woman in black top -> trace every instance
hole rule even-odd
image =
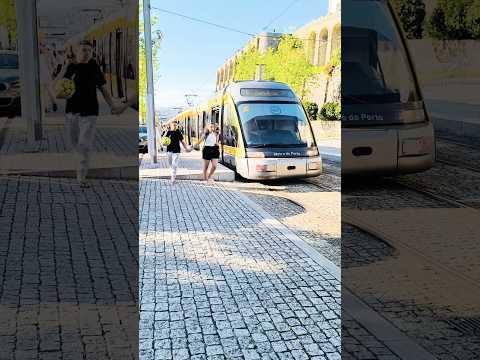
[[[171,169],[171,183],[173,184],[176,178],[176,174],[180,157],[181,148],[180,147],[180,142],[186,151],[190,152],[192,149],[185,144],[183,135],[178,128],[178,124],[175,122],[170,122],[170,129],[166,132],[165,137],[169,138],[170,142],[167,146],[167,157],[169,165]]]

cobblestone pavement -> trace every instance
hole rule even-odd
[[[132,149],[137,149],[138,143],[138,127],[136,126],[102,126],[99,118],[97,124],[95,140],[93,146],[93,152],[102,152],[114,154],[120,156],[132,156]],[[24,152],[27,146],[27,138],[25,132],[25,128],[21,119],[5,119],[3,122],[3,128],[0,132],[0,156],[16,154]],[[66,143],[66,135],[63,122],[59,122],[58,124],[50,126],[45,126],[43,130],[43,140],[39,141],[35,150],[44,153],[61,153],[70,152]]]
[[[0,177],[0,184],[0,314],[0,359],[138,359],[138,261],[138,191],[137,182],[92,181],[91,189],[81,190],[73,180],[27,177]]]
[[[302,239],[311,245],[324,256],[339,266],[341,262],[340,215],[340,190],[341,184],[339,163],[327,162],[324,165],[324,174],[318,177],[307,179],[288,180],[264,183],[250,182],[240,182],[230,185],[241,191],[253,200]]]
[[[480,272],[478,266],[478,232],[473,228],[480,223],[480,217],[475,210],[455,205],[452,200],[478,208],[480,174],[469,167],[476,164],[472,159],[479,155],[465,150],[464,146],[438,139],[439,161],[432,170],[419,174],[403,176],[393,180],[372,180],[343,184],[342,203],[342,217],[346,222],[350,213],[371,220],[364,224],[380,231],[374,235],[361,228],[344,224],[342,231],[342,282],[373,309],[438,359],[478,359],[480,348],[478,333],[480,326],[480,310],[478,305]],[[346,353],[364,346],[371,352],[371,343],[377,341],[367,338],[357,337],[349,332],[353,325],[346,320],[342,327],[342,348]],[[400,234],[396,237],[383,237],[382,233],[395,235],[396,227]],[[444,159],[451,160],[451,164],[444,164]]]
[[[142,180],[140,190],[140,284],[141,288],[140,341],[140,359],[340,359],[340,300],[339,281],[299,245],[303,242],[279,222],[269,216],[243,194],[229,185],[184,181],[172,186],[162,180]]]
[[[357,321],[344,311],[342,311],[342,360],[356,360],[361,359],[365,360],[369,359],[384,360],[399,360],[401,359],[380,340]]]

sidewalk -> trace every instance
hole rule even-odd
[[[480,83],[479,79],[461,80],[446,79],[445,82],[438,82],[434,84],[425,85],[423,89],[427,111],[433,121],[434,126],[437,131],[452,133],[453,135],[480,138],[480,103],[478,93],[480,90]]]
[[[432,119],[435,130],[443,132],[447,132],[461,137],[465,136],[470,137],[480,138],[480,105],[460,103],[458,103],[442,100],[426,100],[426,104],[428,113]]]
[[[182,152],[179,163],[179,167],[177,170],[177,180],[199,180],[203,179],[203,163],[200,151],[193,151],[189,153]],[[157,164],[152,164],[147,154],[141,158],[142,177],[147,178],[170,179],[171,173],[168,163],[166,153],[159,153]],[[235,175],[234,171],[219,163],[214,176],[215,181],[232,182],[235,180]]]
[[[6,119],[1,119],[0,128],[0,174],[39,174],[51,176],[73,176],[76,168],[76,155],[67,148],[63,115],[46,118],[43,124],[43,139],[31,147],[27,143],[26,125],[22,118]],[[91,158],[90,177],[103,177],[131,179],[138,178],[138,122],[132,122],[132,113],[127,113],[123,116],[105,115],[100,116],[97,121],[96,132]]]
[[[323,159],[325,159],[336,162],[341,162],[341,139],[323,139],[317,140],[317,144],[320,153]]]
[[[180,181],[173,186],[164,180],[143,179],[140,183],[140,358],[145,359],[259,359],[340,359],[340,270],[302,241],[288,229],[240,192],[223,183],[211,185],[193,181]]]
[[[132,360],[138,357],[138,182],[93,180],[89,189],[80,189],[76,181],[71,179],[20,176],[0,177],[0,229],[0,275],[2,282],[0,289],[0,359],[84,359],[88,360],[105,359]]]

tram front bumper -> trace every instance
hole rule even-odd
[[[429,123],[407,126],[393,126],[381,128],[342,129],[342,175],[359,175],[366,174],[391,175],[404,174],[424,171],[432,167],[435,156],[435,151],[433,127]]]
[[[248,163],[248,178],[254,180],[269,180],[285,178],[306,177],[312,177],[321,175],[322,171],[322,161],[320,157],[310,157],[306,158],[260,158],[262,159],[250,158],[246,159]]]

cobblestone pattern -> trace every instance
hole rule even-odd
[[[82,190],[72,180],[25,177],[1,177],[0,182],[0,324],[0,359],[137,359],[138,335],[138,193],[137,182],[92,181],[91,189]]]
[[[302,230],[298,220],[297,221],[298,227],[290,227],[291,232],[292,231],[303,240],[307,242],[328,259],[333,262],[339,267],[341,264],[341,239],[338,237],[327,237],[315,231]],[[290,216],[294,216],[304,213],[304,208],[280,196],[268,196],[249,192],[245,194],[257,203],[278,220],[286,225],[284,219]],[[308,221],[308,214],[305,214],[305,220]]]
[[[126,128],[104,128],[98,127],[96,131],[96,135],[94,143],[93,152],[99,152],[112,153],[121,156],[130,156],[135,155],[138,151],[138,129],[134,128],[130,129]],[[36,150],[43,153],[59,153],[70,152],[66,145],[65,134],[65,129],[61,126],[56,127],[50,127],[44,130],[44,139],[37,144]],[[27,138],[24,131],[14,128],[9,129],[7,127],[1,143],[0,155],[8,155],[22,153],[25,151],[27,144]]]
[[[400,360],[400,358],[396,355],[371,333],[344,311],[342,311],[342,360],[368,360],[372,359],[381,360]]]
[[[285,180],[273,182],[269,182],[264,184],[250,182],[246,184],[232,184],[261,206],[273,216],[285,225],[298,236],[312,246],[325,257],[339,266],[341,265],[341,241],[340,236],[335,236],[334,234],[320,233],[323,227],[321,223],[313,228],[312,224],[312,220],[316,214],[307,213],[301,205],[301,199],[299,204],[288,199],[292,194],[299,193],[311,193],[313,197],[319,192],[336,192],[340,191],[341,185],[340,170],[339,163],[333,162],[324,162],[324,174],[318,177],[308,179],[307,181],[303,179]],[[288,222],[287,218],[295,216],[295,226]],[[270,191],[270,194],[265,194],[265,191]],[[325,210],[319,208],[317,212]]]
[[[340,163],[330,161],[323,159],[323,173],[320,177],[309,178],[307,181],[317,186],[324,191],[328,191],[341,192],[341,170]]]
[[[443,161],[480,172],[480,166],[478,165],[480,162],[480,144],[477,143],[473,144],[464,144],[464,142],[460,143],[457,141],[449,139],[437,139],[437,151],[436,155],[438,160]],[[478,138],[476,142],[480,142]]]
[[[389,244],[371,236],[362,231],[361,230],[347,224],[342,224],[342,237],[346,238],[346,241],[342,245],[342,254],[341,259],[342,269],[345,269],[358,266],[363,266],[374,263],[378,261],[384,261],[398,255],[394,247]]]
[[[441,208],[445,207],[445,202],[433,199],[424,195],[420,195],[416,192],[394,183],[388,179],[381,179],[370,180],[356,179],[354,183],[349,180],[342,182],[342,209],[367,210],[398,210],[404,208]]]
[[[458,312],[462,299],[467,296],[460,294],[454,302],[440,301],[435,292],[451,287],[441,267],[436,267],[435,262],[422,260],[415,265],[422,271],[422,279],[410,278],[407,270],[410,255],[391,249],[379,239],[349,226],[344,226],[342,233],[342,252],[343,284],[352,290],[372,308],[434,355],[437,359],[477,359],[480,352],[480,342],[478,336],[478,308]],[[398,210],[403,208],[438,209],[442,211],[455,210],[456,206],[444,201],[435,199],[397,184],[389,180],[375,180],[369,179],[368,182],[343,183],[342,209],[369,210]],[[461,163],[458,167],[437,163],[433,169],[423,173],[399,177],[398,181],[406,183],[421,190],[426,189],[441,196],[446,196],[459,200],[479,198],[479,174],[463,168]],[[440,243],[434,239],[405,239],[415,251],[426,256],[444,259],[441,265],[458,264],[457,271],[468,273],[478,268],[478,264],[467,261],[476,250],[463,244],[457,244],[453,238],[448,244]],[[370,265],[387,260],[390,272],[384,267],[383,274],[376,275],[375,285],[364,276]],[[342,332],[342,349],[347,350],[351,342],[355,342],[354,336],[348,332]],[[370,350],[369,341],[360,339],[360,343]],[[464,323],[473,324],[469,329]],[[359,271],[358,275],[354,272],[356,267]],[[414,288],[415,294],[409,293]],[[439,156],[446,156],[445,152]]]
[[[222,185],[209,186],[205,184],[185,181],[173,186],[162,180],[142,180],[140,191],[140,275],[141,297],[140,332],[140,359],[340,359],[340,294],[338,281],[293,244],[279,229],[280,224],[265,223],[262,215],[256,212],[239,192]]]

